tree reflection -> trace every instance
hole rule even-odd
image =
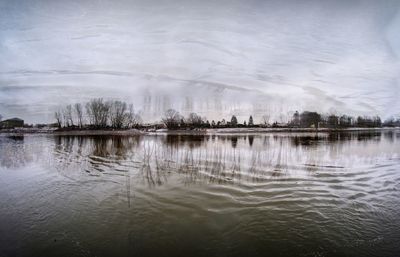
[[[330,169],[330,167],[351,167],[357,165],[357,161],[372,162],[385,154],[390,157],[399,154],[392,145],[397,143],[399,132],[372,132],[324,133],[239,135],[166,135],[144,136],[57,136],[47,141],[40,137],[30,138],[26,144],[27,138],[0,138],[0,163],[2,167],[23,166],[29,162],[49,160],[50,167],[55,169],[62,175],[74,181],[103,178],[111,179],[118,184],[125,184],[128,196],[132,183],[154,187],[163,185],[173,179],[183,181],[187,184],[202,182],[215,183],[237,183],[250,182],[257,183],[285,177],[305,171],[311,172]],[[53,147],[53,151],[45,151],[46,147]]]
[[[248,137],[249,146],[251,147],[253,144],[254,140],[254,136],[250,135]]]

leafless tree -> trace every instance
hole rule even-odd
[[[68,105],[65,107],[64,114],[64,120],[67,127],[72,126],[74,126],[73,119],[73,110],[72,105]]]
[[[3,117],[0,113],[0,121],[1,121]]]
[[[60,110],[59,110],[55,112],[55,116],[56,122],[58,127],[61,128],[62,126],[62,118],[63,120],[62,114]]]
[[[65,109],[63,109],[62,114],[63,122],[63,126],[65,127],[69,127],[69,121],[68,116]]]
[[[142,123],[142,119],[139,113],[135,113],[132,103],[131,105],[130,103],[128,113],[127,126],[130,127],[135,127],[141,124]]]
[[[109,119],[110,103],[108,102],[104,102],[102,98],[96,98],[98,99],[93,99],[89,102],[86,104],[86,108],[87,114],[89,117],[91,125],[95,126],[96,127],[103,128],[107,127],[107,124]]]
[[[181,119],[181,116],[178,111],[177,111],[173,109],[169,109],[165,112],[164,117],[162,120],[163,122],[167,127],[168,128],[173,128],[171,129],[177,128],[179,127]]]
[[[262,122],[264,125],[268,125],[270,121],[270,115],[268,114],[264,115],[262,117]]]
[[[114,128],[122,128],[122,127],[127,125],[128,116],[127,109],[127,105],[125,102],[119,101],[113,101],[111,102],[110,103],[110,118],[111,126]]]
[[[74,109],[77,117],[78,126],[82,128],[83,126],[83,109],[81,103],[77,103],[74,105]]]
[[[204,122],[203,118],[195,113],[190,113],[188,117],[186,122],[188,123],[186,124],[196,127],[200,127],[203,123]]]

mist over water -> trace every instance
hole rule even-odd
[[[395,256],[399,251],[400,212],[399,195],[400,135],[398,131],[328,134],[323,133],[297,134],[177,135],[151,135],[132,137],[84,137],[50,136],[0,137],[0,255],[37,256],[51,255],[64,256],[188,256],[263,256],[267,253],[273,255],[288,256]]]
[[[193,111],[215,120],[235,114],[242,120],[252,114],[257,122],[264,113],[271,113],[273,120],[291,111],[304,110],[327,112],[342,112],[354,115],[371,114],[385,117],[399,113],[399,65],[398,58],[400,50],[398,31],[400,25],[398,1],[275,1],[117,1],[14,1],[0,0],[0,112],[7,117],[20,117],[31,123],[53,121],[53,111],[61,105],[77,102],[84,102],[93,97],[114,98],[132,102],[146,121],[158,120],[165,109],[174,108],[185,114]]]

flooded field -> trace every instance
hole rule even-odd
[[[399,256],[400,249],[400,131],[305,134],[179,135],[152,135],[129,137],[88,137],[48,136],[0,137],[0,256]]]

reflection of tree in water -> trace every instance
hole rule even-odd
[[[231,139],[231,144],[233,148],[236,148],[238,140],[239,139],[235,136],[232,136]]]
[[[384,138],[389,141],[392,142],[394,142],[395,141],[396,133],[393,131],[385,131],[387,132],[383,133]],[[400,133],[396,134],[398,135],[400,135]]]
[[[232,181],[239,181],[243,176],[247,181],[258,182],[272,176],[282,176],[287,170],[290,157],[293,153],[289,144],[289,137],[274,136],[256,137],[258,141],[264,145],[269,145],[274,147],[262,148],[259,145],[254,149],[250,151],[249,148],[253,148],[254,140],[254,135],[249,140],[247,136],[231,135],[214,135],[209,137],[203,147],[193,148],[191,144],[182,143],[178,137],[170,137],[166,147],[160,147],[155,150],[154,154],[157,172],[161,171],[174,172],[184,175],[187,183],[194,183],[198,180],[205,180],[211,183],[229,183]],[[251,141],[248,145],[238,144],[241,142]],[[269,141],[272,139],[274,143],[273,146]],[[175,138],[178,140],[171,140]]]
[[[199,147],[202,146],[209,137],[208,135],[202,134],[180,134],[174,135],[169,134],[165,136],[165,142],[168,146],[169,145],[177,147],[177,146],[182,147],[187,146],[191,148],[195,147]]]
[[[322,137],[317,134],[313,135],[304,135],[288,136],[294,146],[317,146],[320,141],[326,141],[326,137]]]
[[[119,191],[118,196],[122,195],[130,207],[132,188],[143,187],[157,187],[166,184],[182,183],[189,185],[198,183],[225,184],[237,183],[264,184],[276,181],[303,179],[323,173],[332,177],[337,170],[345,168],[349,171],[359,164],[373,164],[379,155],[383,158],[400,154],[394,145],[400,136],[398,132],[368,134],[363,133],[315,134],[302,134],[218,135],[175,136],[99,137],[54,137],[50,137],[0,138],[0,166],[5,167],[17,167],[25,165],[29,162],[36,161],[41,164],[49,157],[49,168],[54,169],[61,175],[80,185],[87,186],[96,195],[102,194],[106,197],[113,192]],[[53,146],[55,151],[46,151]]]
[[[249,146],[252,146],[254,141],[254,136],[250,135],[248,136]]]
[[[140,141],[140,137],[133,137],[111,136],[107,137],[101,136],[56,136],[55,139],[55,147],[56,151],[60,151],[70,153],[75,151],[79,154],[86,156],[109,157],[115,157],[118,159],[127,159],[134,148],[138,145]]]
[[[107,158],[112,157],[117,160],[125,160],[129,158],[135,148],[139,145],[140,141],[140,137],[109,136],[109,137],[97,136],[99,137],[91,137],[90,141],[92,145],[92,150],[90,155],[100,157]]]
[[[382,133],[378,131],[376,132],[358,132],[357,135],[357,139],[360,141],[368,141],[373,140],[380,141],[381,139]]]
[[[83,170],[95,176],[95,171],[101,172],[108,171],[125,171],[119,166],[123,166],[122,161],[131,159],[131,155],[136,151],[132,151],[139,143],[140,137],[118,137],[82,136],[58,136],[54,138],[55,146],[54,156],[56,161],[56,167],[65,174],[68,170],[72,169]]]
[[[115,174],[119,172],[124,172],[133,178],[137,182],[151,186],[159,186],[164,184],[172,177],[182,179],[187,183],[195,183],[199,181],[206,181],[210,183],[231,183],[239,180],[254,182],[265,181],[275,177],[287,176],[290,171],[304,170],[315,171],[322,165],[335,165],[323,163],[341,161],[338,157],[343,150],[356,145],[359,140],[360,133],[343,133],[331,134],[325,133],[252,135],[163,135],[135,137],[113,137],[71,138],[65,137],[57,139],[61,148],[70,156],[80,156],[79,167],[94,174]],[[373,133],[369,136],[363,135],[360,137],[373,140],[380,137],[380,133]],[[67,162],[72,160],[65,159],[61,162]]]
[[[297,134],[292,136],[288,136],[294,146],[298,147],[299,146],[311,146],[316,147],[322,143],[324,144],[328,142],[331,144],[340,144],[354,140],[362,141],[381,140],[382,136],[382,133],[378,131],[374,132],[368,131],[364,132],[341,132],[327,133],[303,134],[305,135]]]
[[[111,149],[109,144],[114,142],[114,140],[110,138],[106,138],[100,137],[98,138],[92,139],[91,142],[93,145],[91,156],[98,157],[108,157],[111,155],[110,152]],[[118,144],[119,143],[115,144],[118,145]],[[113,144],[110,145],[113,146]]]
[[[159,155],[160,150],[158,145],[153,142],[143,142],[141,166],[140,165],[139,173],[141,177],[148,185],[152,187],[157,185],[161,185],[167,180],[167,176],[166,176],[164,163]]]

